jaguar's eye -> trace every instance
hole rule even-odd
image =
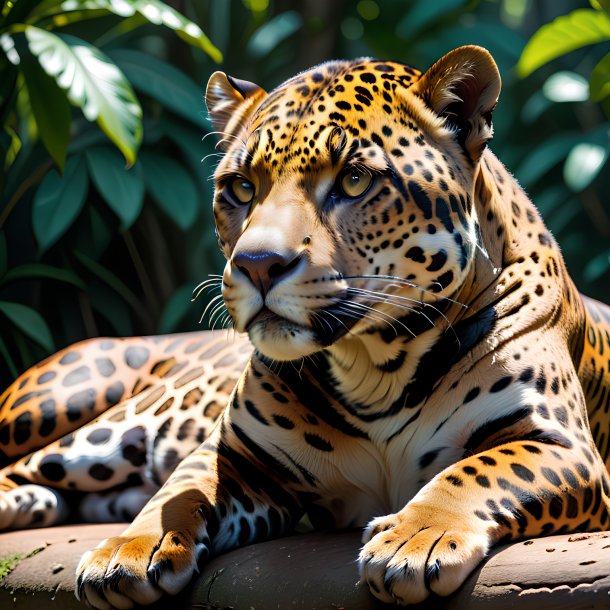
[[[247,204],[253,200],[255,192],[255,186],[250,182],[240,177],[236,177],[230,184],[230,190],[236,203]]]
[[[365,194],[372,184],[373,180],[372,174],[363,168],[353,167],[346,170],[342,175],[340,179],[340,186],[344,195],[349,198],[358,198]]]

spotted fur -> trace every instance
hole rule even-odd
[[[247,332],[255,352],[245,338],[225,347],[205,333],[186,336],[90,342],[74,346],[24,374],[3,396],[0,446],[11,463],[1,472],[5,491],[0,497],[0,527],[25,527],[60,522],[67,510],[63,490],[82,495],[83,518],[136,517],[121,536],[106,540],[82,557],[77,576],[77,595],[96,608],[126,608],[180,591],[208,555],[289,533],[306,513],[314,526],[365,528],[359,560],[361,579],[378,599],[406,605],[453,592],[495,543],[522,537],[608,527],[608,412],[610,405],[610,308],[579,295],[568,275],[558,247],[524,192],[486,146],[492,135],[491,115],[500,92],[500,78],[491,56],[479,47],[461,47],[442,58],[425,73],[403,64],[365,59],[328,62],[296,76],[268,94],[255,85],[217,73],[210,78],[206,100],[224,155],[216,171],[215,214],[219,244],[227,260],[222,283],[224,303],[238,332]],[[234,385],[226,408],[220,406]]]

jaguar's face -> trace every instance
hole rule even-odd
[[[418,71],[401,64],[364,60],[329,62],[300,75],[267,95],[257,86],[215,74],[209,83],[207,97],[212,119],[224,134],[225,155],[217,169],[214,208],[220,245],[227,259],[223,279],[223,298],[238,331],[247,331],[256,348],[274,360],[290,360],[310,355],[340,340],[345,334],[357,335],[384,327],[408,333],[407,318],[423,314],[423,304],[437,303],[457,292],[470,268],[475,240],[475,221],[471,198],[478,157],[489,134],[489,108],[475,102],[485,95],[495,103],[497,92],[481,74],[495,65],[486,52],[470,46],[461,52],[469,56],[462,80],[455,77],[456,63],[466,58],[446,56],[447,67],[435,65],[422,77]],[[458,113],[449,126],[439,109]],[[464,105],[470,116],[459,117]],[[472,66],[473,56],[483,64]],[[442,79],[449,80],[441,94]],[[460,96],[477,98],[457,101]]]

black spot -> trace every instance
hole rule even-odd
[[[48,399],[40,403],[40,409],[42,413],[42,418],[40,423],[39,432],[38,432],[40,436],[45,437],[52,433],[55,429],[56,425],[56,402],[52,399]]]
[[[424,218],[428,220],[432,218],[432,204],[428,196],[417,182],[409,181],[408,186],[409,191],[413,198],[416,204],[422,211],[424,215]]]
[[[63,461],[63,456],[60,454],[49,454],[42,459],[39,467],[39,471],[43,477],[50,481],[55,482],[61,481],[66,475],[65,469],[61,462]]]
[[[92,411],[95,406],[95,398],[96,398],[94,389],[90,388],[76,393],[69,397],[66,403],[67,409],[66,413],[68,420],[72,422],[78,420],[82,415],[82,410],[85,409]]]
[[[101,463],[94,463],[88,470],[88,474],[94,479],[100,481],[107,481],[113,476],[114,472],[112,469]]]
[[[405,255],[405,258],[411,259],[416,262],[421,263],[425,262],[426,259],[424,255],[423,250],[419,247],[415,246],[410,248]]]
[[[13,436],[15,444],[19,445],[24,443],[29,440],[31,436],[32,416],[30,412],[24,412],[15,419]]]
[[[508,386],[513,380],[513,376],[505,376],[497,381],[491,386],[490,391],[492,393],[500,392]]]
[[[121,442],[121,453],[123,458],[134,466],[139,467],[146,463],[146,431],[143,426],[138,426],[127,431],[122,435]]]
[[[478,485],[485,488],[489,488],[490,486],[490,482],[487,476],[483,475],[477,475],[475,479]]]
[[[438,252],[431,256],[431,263],[425,268],[429,271],[437,271],[441,269],[445,264],[447,260],[447,253],[444,249],[440,249]]]
[[[62,383],[66,387],[68,387],[79,384],[79,383],[90,380],[91,376],[90,370],[88,366],[81,366],[76,369],[72,371],[64,378]]]
[[[561,471],[562,474],[569,486],[574,489],[578,489],[580,485],[579,484],[578,480],[572,471],[568,468],[564,467]]]
[[[470,402],[476,398],[480,393],[480,388],[478,387],[474,387],[467,393],[464,399],[464,404]]]
[[[590,479],[590,474],[589,470],[584,463],[577,463],[576,466],[576,470],[585,481],[589,481]]]
[[[96,366],[100,374],[105,377],[110,377],[116,370],[114,365],[110,359],[106,358],[96,358],[95,361]]]
[[[245,400],[244,404],[248,412],[257,420],[264,425],[268,425],[268,423],[264,416],[260,412],[253,402],[249,400]],[[271,386],[272,390],[274,388]]]
[[[563,509],[563,500],[558,496],[554,496],[551,501],[549,505],[549,513],[553,518],[557,519],[561,516]]]
[[[132,347],[127,348],[125,352],[124,358],[126,363],[130,368],[137,369],[141,367],[148,359],[150,353],[148,349],[143,347]]]
[[[333,447],[330,442],[324,439],[317,434],[309,433],[305,433],[304,436],[305,441],[311,446],[322,451],[328,452],[333,451]]]
[[[46,383],[50,381],[56,377],[56,372],[52,371],[47,371],[39,376],[37,380],[37,384],[42,384]]]
[[[453,485],[459,487],[463,485],[463,481],[458,477],[454,475],[449,475],[445,478]]]
[[[511,468],[515,475],[521,479],[525,481],[530,482],[534,481],[535,477],[534,473],[529,469],[521,464],[517,463],[511,463]]]
[[[570,494],[567,494],[566,499],[567,500],[566,515],[567,518],[572,519],[578,515],[579,511],[578,503],[575,497]]]
[[[283,415],[275,414],[273,417],[274,422],[279,426],[285,429],[292,429],[296,426],[292,421]]]
[[[87,437],[88,442],[94,445],[98,445],[106,443],[110,439],[112,435],[111,429],[107,428],[100,428],[92,431]]]
[[[483,455],[482,455],[477,458],[482,462],[482,463],[488,466],[495,466],[497,463],[495,459],[491,457]]]
[[[360,74],[360,78],[363,82],[370,83],[375,83],[377,79],[376,78],[374,74],[367,72]]]
[[[105,399],[108,406],[112,406],[118,403],[121,399],[125,391],[123,383],[118,380],[106,389],[105,395]]]
[[[419,465],[420,469],[424,468],[431,464],[438,456],[439,452],[438,450],[433,450],[426,453],[419,458]]]
[[[540,500],[534,497],[531,497],[521,503],[524,509],[537,519],[541,519],[543,515],[543,506]]]
[[[60,364],[65,365],[75,362],[81,358],[81,355],[77,352],[75,351],[71,351],[63,355],[61,359],[59,361]]]

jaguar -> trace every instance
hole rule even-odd
[[[379,600],[407,605],[455,591],[495,544],[524,537],[609,528],[609,508],[610,308],[580,294],[570,278],[558,246],[524,191],[487,146],[502,82],[496,64],[486,49],[468,45],[449,52],[424,72],[402,63],[365,58],[327,62],[297,75],[268,93],[256,85],[216,71],[209,80],[205,99],[223,157],[215,171],[214,210],[218,243],[227,261],[222,275],[203,282],[198,291],[221,289],[208,306],[235,328],[234,341],[206,332],[157,337],[91,340],[68,347],[20,376],[1,398],[0,528],[11,529],[53,525],[69,519],[130,521],[122,535],[105,540],[83,556],[77,570],[76,595],[97,609],[128,608],[179,592],[211,555],[290,533],[305,515],[315,528],[363,528],[363,544],[358,559],[361,580]]]

